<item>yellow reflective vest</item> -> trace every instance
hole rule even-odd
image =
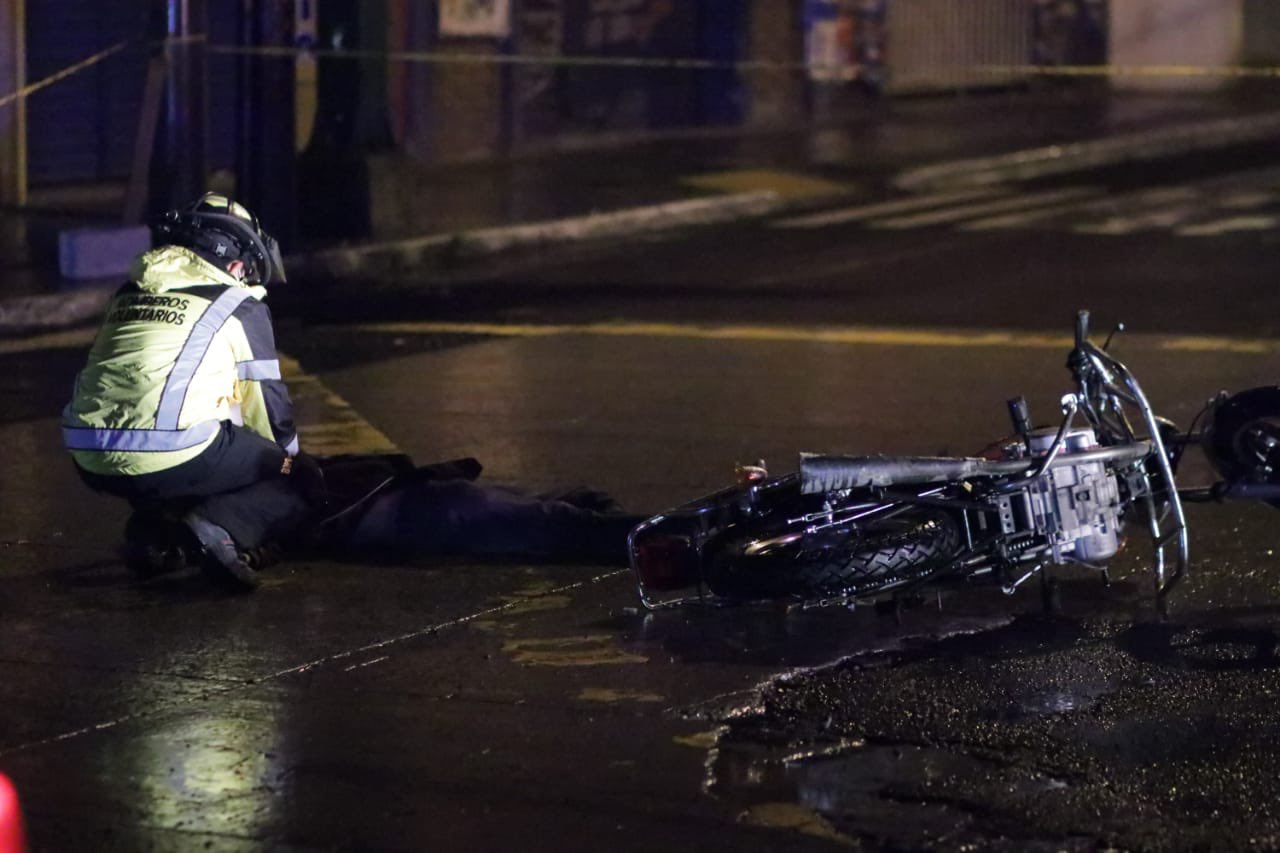
[[[211,443],[224,421],[240,424],[276,442],[290,455],[298,451],[291,404],[282,378],[264,289],[244,284],[186,248],[165,245],[138,257],[129,282],[114,295],[63,416],[63,440],[81,469],[104,475],[138,475],[164,470],[196,457]]]

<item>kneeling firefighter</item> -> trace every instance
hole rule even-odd
[[[214,575],[243,587],[256,586],[266,547],[287,537],[307,521],[323,480],[314,462],[299,451],[290,398],[282,379],[264,286],[285,281],[279,247],[247,209],[224,196],[209,193],[183,209],[168,212],[154,228],[155,248],[138,257],[127,283],[115,294],[63,416],[63,439],[84,481],[94,490],[128,499],[135,510],[125,529],[126,555],[135,570],[148,575],[194,556]]]

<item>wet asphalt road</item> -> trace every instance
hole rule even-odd
[[[1091,575],[1067,578],[1061,616],[1042,617],[1034,592],[964,591],[902,612],[773,606],[644,614],[626,573],[615,568],[451,562],[377,567],[311,559],[282,566],[253,597],[227,598],[190,575],[137,586],[114,555],[123,509],[87,496],[57,449],[56,412],[85,342],[74,337],[2,346],[0,562],[0,769],[17,781],[37,845],[51,849],[576,849],[728,846],[818,850],[855,842],[890,849],[1234,849],[1280,845],[1274,705],[1280,539],[1269,507],[1192,507],[1192,575],[1162,622],[1144,600],[1146,556],[1135,541],[1118,559],[1110,588]],[[962,230],[972,218],[898,230],[857,221],[819,229],[758,224],[544,259],[544,263],[459,278],[447,293],[360,295],[356,304],[281,318],[281,344],[310,376],[313,442],[370,430],[421,461],[475,454],[491,480],[538,489],[583,482],[612,491],[631,509],[656,510],[726,484],[735,462],[765,458],[776,473],[790,469],[799,450],[968,453],[1007,431],[1004,399],[1023,392],[1044,419],[1066,389],[1065,340],[1077,306],[1137,329],[1118,345],[1160,411],[1185,425],[1213,392],[1274,382],[1277,366],[1271,180],[1253,162],[1241,173],[1167,175],[1174,186],[1222,179],[1179,196],[1126,197],[1109,207],[1061,210],[1029,227]],[[893,331],[888,337],[817,333],[850,324]]]

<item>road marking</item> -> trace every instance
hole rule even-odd
[[[1007,190],[999,188],[983,188],[938,193],[861,206],[845,208],[783,219],[771,223],[770,227],[784,229],[817,228],[863,221],[877,217],[930,209],[953,203],[1007,194]]]
[[[1277,223],[1276,217],[1266,216],[1236,216],[1193,225],[1187,225],[1179,227],[1173,232],[1179,236],[1200,237],[1207,236],[1218,236],[1232,232],[1269,230],[1275,227]]]
[[[1071,229],[1078,233],[1107,236],[1123,236],[1146,230],[1166,230],[1171,229],[1195,215],[1195,208],[1184,206],[1160,211],[1149,211],[1130,216],[1113,216],[1103,221],[1076,225]]]
[[[389,438],[359,414],[347,401],[327,387],[319,378],[304,371],[296,360],[280,353],[282,372],[295,407],[295,419],[302,448],[314,456],[356,455],[398,453],[399,449]]]
[[[1006,197],[994,201],[953,207],[942,210],[871,222],[871,227],[897,230],[953,223],[963,220],[986,215],[1049,205],[1068,200],[1098,196],[1102,191],[1095,187],[1081,187]]]
[[[1158,348],[1169,351],[1198,352],[1220,352],[1242,354],[1256,354],[1265,355],[1280,351],[1280,340],[1262,339],[1238,339],[1207,336],[1183,336],[1163,339]]]
[[[517,324],[454,322],[392,322],[328,328],[391,334],[447,334],[506,337],[544,337],[574,335],[612,337],[640,337],[816,343],[859,346],[874,345],[968,348],[983,347],[1016,348],[1071,348],[1072,339],[1065,336],[997,330],[947,330],[857,326],[816,327],[771,325],[736,325],[714,326],[691,324],[649,323]],[[305,439],[314,436],[326,447],[368,448],[329,451],[325,452],[398,452],[393,442],[361,417],[344,399],[329,389],[317,377],[306,373],[294,359],[281,355],[282,368],[301,418]],[[1251,354],[1280,353],[1280,339],[1215,336],[1146,335],[1127,333],[1125,340],[1162,350]],[[21,340],[0,340],[0,354],[88,344],[94,332],[59,333]]]
[[[390,659],[390,655],[383,655],[373,659],[354,664],[343,668],[343,672],[350,672],[356,669],[367,667]]]
[[[974,348],[1070,349],[1074,343],[1072,336],[1000,330],[980,330],[964,331],[860,326],[826,327],[743,325],[710,326],[693,324],[645,323],[517,324],[470,322],[395,322],[364,324],[350,328],[368,332],[390,334],[448,334],[499,337],[541,337],[574,336],[676,338],[691,339],[812,343],[850,345],[872,345]],[[1250,339],[1210,336],[1146,335],[1127,333],[1122,338],[1126,342],[1160,350],[1268,354],[1280,351],[1280,339]]]
[[[607,703],[635,702],[650,703],[662,702],[665,698],[660,694],[638,690],[623,690],[604,688],[584,687],[577,696],[578,700],[583,701]]]
[[[1218,201],[1218,207],[1227,210],[1255,210],[1270,205],[1276,201],[1276,193],[1272,191],[1265,192],[1256,190],[1244,190],[1236,192],[1229,193]]]
[[[1097,203],[1093,198],[1081,200],[1075,200],[1060,204],[1023,211],[982,218],[962,223],[956,227],[963,231],[979,231],[1024,228],[1052,218],[1074,213],[1084,212]]]
[[[338,662],[351,660],[365,653],[403,645],[409,642],[437,635],[452,628],[458,628],[509,609],[509,605],[498,606],[433,624],[353,648],[338,651],[274,672],[267,672],[241,681],[227,682],[223,685],[207,683],[200,692],[179,696],[175,701],[150,704],[135,712],[36,740],[22,742],[8,746],[0,745],[0,758],[19,753],[31,752],[38,748],[96,733],[138,720],[149,719],[177,708],[200,706],[248,687],[307,673]],[[558,587],[550,592],[557,593],[578,589],[631,574],[630,570],[618,569]]]
[[[517,639],[503,645],[502,650],[511,656],[514,662],[533,665],[561,667],[601,666],[647,663],[648,657],[627,652],[618,646],[615,636],[606,633],[565,637]]]
[[[1280,172],[1274,166],[1225,176],[1217,176],[1174,186],[1151,187],[1116,195],[1107,194],[1104,188],[1090,187],[1017,194],[1017,188],[1005,185],[952,190],[789,217],[772,222],[769,227],[777,229],[819,228],[849,223],[864,223],[873,228],[902,229],[952,224],[960,231],[972,232],[1032,227],[1070,215],[1086,221],[1063,226],[1076,233],[1112,236],[1147,230],[1172,230],[1177,236],[1194,237],[1216,236],[1236,231],[1270,230],[1280,222],[1242,215],[1228,218],[1221,226],[1193,224],[1196,216],[1211,211],[1259,211],[1276,203]]]
[[[1199,197],[1197,191],[1188,185],[1179,187],[1148,189],[1121,195],[1109,195],[1100,199],[1088,198],[1046,208],[979,219],[961,225],[959,230],[976,231],[1021,227],[1038,223],[1046,219],[1070,213],[1080,216],[1097,215],[1108,215],[1121,208],[1130,208],[1141,205],[1154,205],[1161,206],[1185,202]],[[1090,226],[1078,226],[1077,231]]]
[[[812,176],[776,170],[756,169],[743,169],[694,175],[682,179],[681,183],[699,190],[729,193],[738,193],[756,191],[771,191],[784,198],[793,199],[845,195],[851,192],[851,185]]]
[[[786,830],[821,839],[848,847],[861,847],[860,843],[853,838],[836,830],[833,825],[815,810],[800,803],[786,802],[765,802],[751,805],[740,819],[745,824],[779,830]]]

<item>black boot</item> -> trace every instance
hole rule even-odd
[[[250,591],[260,584],[259,574],[247,552],[241,550],[228,532],[220,526],[191,511],[181,519],[199,542],[202,550],[201,569],[215,582],[237,591]]]

